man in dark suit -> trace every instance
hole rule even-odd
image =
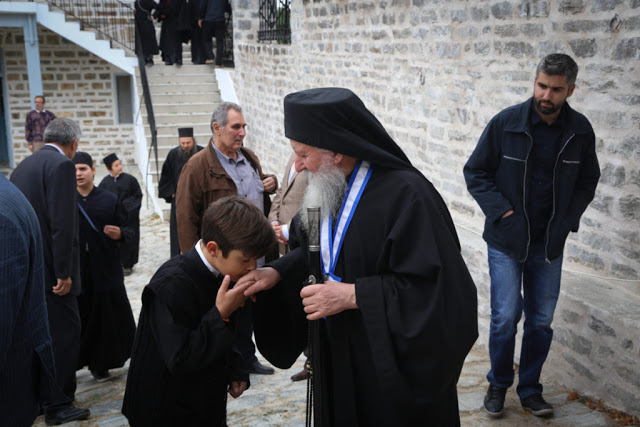
[[[42,241],[37,217],[31,206],[21,192],[2,175],[0,175],[0,257],[0,419],[4,425],[19,426],[31,426],[37,416],[40,403],[44,398],[41,392],[43,385],[47,384],[47,377],[55,375],[52,346],[49,330],[44,292]]]
[[[80,283],[78,235],[78,212],[76,194],[75,166],[71,160],[77,150],[80,128],[72,119],[58,118],[49,123],[44,133],[44,147],[21,162],[13,172],[10,179],[29,201],[37,215],[43,242],[45,292],[58,386],[64,392],[49,396],[46,402],[45,420],[48,425],[89,418],[89,410],[76,408],[72,405],[76,387],[76,372],[81,327],[76,296],[81,292]]]

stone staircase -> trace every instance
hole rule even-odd
[[[149,172],[156,187],[155,193],[157,196],[157,185],[164,161],[169,151],[178,145],[178,127],[193,127],[195,140],[201,146],[206,145],[211,137],[210,120],[214,106],[221,101],[219,88],[216,79],[213,65],[191,65],[188,53],[189,45],[183,45],[186,53],[183,66],[168,66],[163,64],[159,56],[154,58],[156,65],[146,67],[157,129],[158,149],[157,173],[154,153],[152,151]],[[147,119],[147,113],[143,98],[141,102],[141,112],[145,128],[145,133],[148,148],[151,144],[151,137]],[[168,218],[170,205],[160,199],[163,210],[164,217]],[[138,94],[142,98],[141,80],[137,69]]]

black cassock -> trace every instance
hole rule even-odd
[[[185,31],[181,30],[180,15],[185,0],[160,0],[159,6],[154,14],[157,20],[162,23],[159,47],[162,52],[162,60],[168,64],[182,63],[182,43],[188,43],[191,31]]]
[[[180,254],[177,231],[177,227],[175,201],[175,197],[173,197],[176,192],[178,181],[182,168],[189,158],[184,158],[180,156],[182,151],[181,147],[176,147],[169,152],[163,166],[158,187],[159,193],[159,197],[165,199],[166,202],[171,204],[170,221],[170,257]],[[194,154],[203,149],[203,147],[196,145]]]
[[[215,305],[216,295],[223,278],[209,271],[194,248],[185,254],[172,258],[160,267],[144,290],[142,296],[142,307],[127,382],[122,411],[132,426],[226,426],[226,398],[228,385],[233,381],[249,381],[249,373],[242,368],[241,358],[233,343],[238,309],[230,317],[229,322],[223,321]]]
[[[136,178],[129,174],[123,172],[115,179],[109,175],[103,178],[99,185],[99,188],[109,191],[117,196],[118,200],[126,214],[126,226],[132,230],[133,234],[130,239],[125,240],[120,248],[120,253],[122,266],[126,268],[132,268],[138,261],[140,232],[139,217],[139,212],[141,207],[142,195],[140,186]]]
[[[130,356],[136,328],[132,310],[125,290],[123,274],[119,253],[119,244],[103,233],[104,225],[113,225],[120,226],[125,240],[133,235],[133,231],[123,226],[126,216],[119,206],[115,195],[105,190],[94,188],[85,198],[78,193],[78,202],[87,215],[79,211],[79,231],[81,274],[83,286],[81,295],[77,297],[82,326],[78,368],[88,366],[91,370],[100,371],[121,367]]]
[[[158,8],[158,4],[152,0],[135,0],[135,23],[137,31],[136,36],[140,38],[140,43],[144,57],[148,58],[159,53],[159,51],[154,24],[151,18],[152,14],[151,13],[152,10]]]
[[[348,310],[323,320],[323,363],[326,371],[314,380],[324,386],[324,426],[410,426],[417,425],[444,426],[459,425],[456,384],[465,358],[477,338],[477,302],[476,289],[462,258],[456,232],[445,204],[431,183],[413,171],[387,169],[374,165],[372,175],[363,193],[345,237],[334,273],[346,283],[355,283],[358,310]],[[308,253],[306,237],[302,234],[296,216],[290,235],[291,252],[270,265],[277,269],[284,279],[271,290],[257,294],[257,302],[254,306],[254,330],[258,349],[271,363],[280,368],[289,368],[307,344],[307,325],[299,294],[302,282],[308,274]]]

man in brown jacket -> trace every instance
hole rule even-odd
[[[209,205],[220,198],[231,195],[237,195],[251,200],[266,216],[269,212],[271,203],[269,197],[277,188],[277,179],[275,175],[265,175],[262,171],[258,158],[252,151],[243,147],[243,141],[246,134],[246,123],[239,105],[229,102],[222,102],[213,112],[211,120],[212,138],[207,147],[191,157],[182,169],[176,192],[176,215],[179,245],[182,253],[188,252],[200,238],[200,232],[203,215]],[[250,372],[260,374],[273,374],[273,368],[261,365],[255,355],[255,346],[251,339],[252,331],[250,304],[246,304],[242,316],[246,321],[239,326],[236,342]]]

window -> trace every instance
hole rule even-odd
[[[276,41],[283,44],[291,44],[290,9],[290,0],[260,0],[259,12],[260,18],[260,29],[258,32],[258,41]]]
[[[132,78],[130,75],[116,75],[115,78],[116,95],[118,123],[123,124],[133,124],[133,109]]]

